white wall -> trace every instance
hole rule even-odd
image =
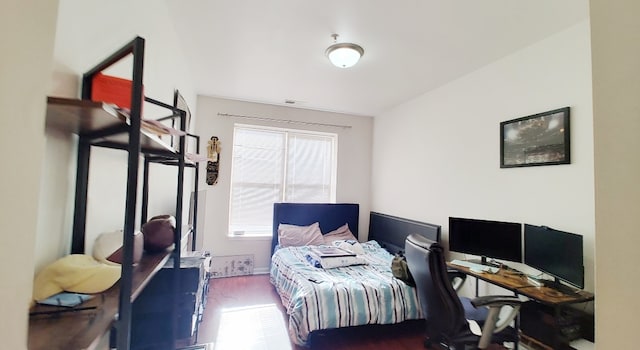
[[[3,349],[27,349],[28,310],[31,298],[35,254],[34,250],[36,231],[40,174],[45,145],[43,136],[47,80],[42,78],[51,75],[51,63],[57,6],[57,1],[10,0],[3,2],[0,14],[0,41],[3,51],[0,60],[0,107],[4,114],[0,118],[0,145],[4,151],[2,178],[0,182],[0,192],[3,196],[0,213],[3,228],[0,234],[0,255],[2,259],[0,266],[0,307],[2,314],[0,321],[0,337]]]
[[[637,296],[640,285],[637,263],[640,244],[640,233],[638,229],[638,217],[640,213],[640,155],[640,42],[637,37],[640,32],[640,2],[619,0],[611,1],[599,1],[591,0],[591,21],[593,64],[593,91],[595,146],[596,246],[597,276],[596,293],[596,336],[598,347],[602,349],[637,349],[636,333],[638,328],[637,320],[640,301]]]
[[[178,88],[187,99],[193,113],[197,116],[195,94],[189,70],[165,3],[151,0],[136,1],[60,0],[54,54],[54,69],[49,95],[75,98],[80,96],[80,81],[83,73],[138,36],[145,38],[144,85],[145,95],[169,104],[173,102],[173,91]],[[48,130],[46,136],[46,152],[44,170],[41,180],[42,194],[39,206],[36,271],[56,258],[69,252],[73,213],[73,199],[75,188],[76,136],[64,135]],[[127,156],[126,152],[92,147],[87,222],[87,252],[91,250],[93,239],[101,232],[123,229]],[[149,215],[169,213],[174,214],[177,170],[172,167],[154,166],[151,171],[152,192]],[[109,73],[131,79],[131,59],[125,59],[122,63],[110,70]],[[166,110],[160,111],[145,104],[143,117],[151,119],[171,114]],[[189,194],[192,172],[188,171],[185,186]],[[189,206],[187,194],[185,209]]]
[[[592,119],[589,23],[585,21],[457,80],[396,107],[375,119],[372,182],[373,210],[442,225],[445,247],[448,234],[448,216],[455,216],[544,225],[584,235],[586,290],[594,291],[594,247],[593,130]],[[499,161],[500,149],[499,122],[547,111],[566,106],[571,107],[571,165],[564,165],[501,169]]]
[[[589,30],[579,26],[401,106],[380,117],[375,127],[375,164],[373,168],[373,209],[445,224],[450,213],[500,218],[541,218],[548,224],[578,231],[582,222],[590,221],[589,228],[593,233],[593,190],[583,184],[595,179],[585,163],[593,162],[584,147],[589,148],[591,130],[585,130],[584,123],[590,119],[591,107],[584,104],[590,85],[588,75],[578,74],[588,63],[589,54],[580,54],[586,45],[582,34]],[[38,205],[38,243],[46,236],[62,236],[67,224],[69,170],[74,168],[73,142],[67,142],[62,135],[42,137],[46,80],[53,43],[57,1],[20,1],[5,2],[0,16],[2,45],[8,48],[1,59],[0,104],[5,114],[1,119],[3,149],[11,149],[21,143],[23,153],[6,153],[5,162],[20,171],[4,171],[2,177],[2,193],[11,200],[1,210],[4,227],[2,256],[12,264],[3,264],[0,291],[4,316],[0,328],[3,347],[25,349],[27,305],[31,290],[32,272],[42,259],[32,251],[36,228],[36,209]],[[632,293],[640,288],[635,270],[635,248],[639,245],[635,222],[639,203],[637,180],[640,176],[638,151],[639,106],[638,42],[633,37],[638,31],[639,4],[627,0],[605,1],[591,0],[591,11],[594,89],[595,165],[597,242],[596,335],[600,348],[633,349],[637,300]],[[148,39],[148,45],[158,45],[159,38],[151,39],[157,28],[138,28],[136,23],[148,23],[165,29],[168,22],[157,23],[148,17],[164,16],[152,2],[124,2],[72,1],[62,0],[61,16],[66,22],[58,30],[56,52],[66,52],[65,57],[58,56],[49,94],[76,96],[79,74],[138,33]],[[573,165],[519,169],[498,169],[498,122],[563,105],[572,106]],[[542,193],[535,200],[545,196],[565,203],[560,197],[578,198],[569,204],[577,213],[567,220],[556,219],[541,207],[532,212],[521,194],[520,178],[547,178],[561,176],[566,186],[551,185],[559,194],[535,185]],[[72,39],[62,48],[57,43],[83,34],[74,31],[91,33],[82,44]],[[145,83],[150,88],[151,79],[166,77],[167,71],[154,77],[147,64]],[[537,47],[544,49],[547,59],[524,54]],[[406,155],[398,143],[414,145],[421,150]],[[454,190],[447,184],[449,176],[469,192]],[[181,74],[173,84],[182,90],[190,91]],[[140,13],[143,6],[152,6],[134,21],[127,13],[131,10]],[[417,189],[414,195],[401,184],[408,178]],[[448,157],[439,151],[445,147],[453,149],[456,157]],[[454,130],[454,123],[464,127],[456,133],[440,136],[442,132]],[[518,190],[512,194],[503,192],[500,182]],[[216,196],[224,190],[218,185],[206,190]],[[583,169],[567,182],[566,172],[574,173],[574,166]],[[452,167],[468,174],[461,182]],[[169,90],[155,84],[163,100]],[[399,118],[404,127],[395,128],[391,118]],[[486,192],[491,194],[490,200],[475,199]],[[442,120],[449,124],[439,129],[434,121]],[[487,70],[498,70],[483,82],[480,78],[488,75]],[[399,167],[397,156],[411,163]],[[556,78],[550,86],[539,81]],[[480,118],[488,122],[474,122],[473,116]],[[84,57],[89,47],[93,57]],[[472,164],[473,168],[463,168],[462,163]],[[491,154],[474,150],[477,146]],[[38,204],[39,186],[43,190]],[[469,132],[476,127],[479,135]],[[357,200],[356,195],[343,200]],[[162,61],[168,56],[153,57]],[[553,57],[555,63],[544,63]],[[405,135],[414,137],[404,142]],[[480,140],[482,134],[492,135]]]
[[[227,237],[228,227],[230,189],[230,177],[232,153],[232,139],[234,123],[261,125],[338,133],[338,141],[337,202],[360,203],[360,238],[366,240],[370,197],[371,145],[373,118],[245,102],[203,96],[199,96],[198,101],[199,116],[196,127],[197,132],[201,137],[201,149],[206,149],[207,142],[211,136],[216,136],[220,139],[222,148],[219,179],[217,184],[212,186],[205,184],[206,172],[202,169],[200,188],[206,192],[205,215],[197,220],[204,220],[204,232],[198,233],[203,235],[204,249],[211,251],[214,256],[254,254],[255,271],[266,272],[270,262],[270,239],[232,238]],[[220,113],[329,124],[348,125],[352,128],[342,128],[259,121],[247,119],[217,116]]]

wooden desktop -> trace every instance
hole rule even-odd
[[[463,266],[447,263],[448,267],[500,287],[511,291],[517,294],[523,295],[538,302],[552,306],[586,302],[594,300],[594,294],[584,291],[576,290],[575,295],[569,295],[548,287],[539,287],[533,284],[528,280],[527,275],[516,270],[505,268],[501,268],[497,273],[481,272],[477,272],[473,271],[469,268]]]

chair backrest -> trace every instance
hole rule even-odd
[[[405,241],[405,253],[409,269],[415,281],[419,300],[427,323],[427,334],[431,339],[448,340],[468,330],[468,324],[466,320],[463,306],[457,294],[453,288],[448,274],[442,246],[436,242],[419,235],[410,234]]]

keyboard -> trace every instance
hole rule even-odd
[[[450,262],[452,264],[469,268],[471,271],[476,272],[482,272],[497,273],[499,270],[499,268],[480,264],[462,260],[455,259]]]

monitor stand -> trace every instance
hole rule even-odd
[[[494,263],[487,260],[487,257],[483,256],[482,255],[481,259],[473,259],[467,260],[470,262],[483,265],[492,267],[501,268],[501,265],[499,264]]]

